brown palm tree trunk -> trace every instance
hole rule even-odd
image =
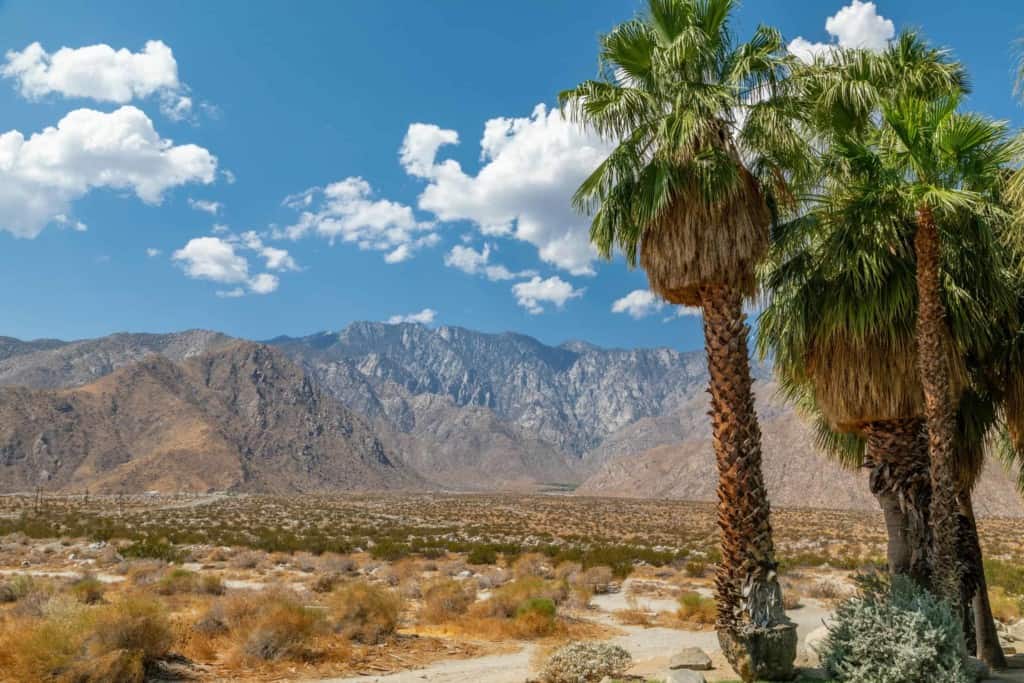
[[[929,511],[931,492],[927,439],[922,418],[869,422],[864,428],[867,448],[864,466],[870,469],[870,487],[885,515],[888,532],[888,558],[890,573],[908,575],[921,585],[929,585],[931,570],[930,554],[931,542]]]
[[[957,568],[956,546],[957,530],[957,490],[954,467],[955,421],[950,389],[950,374],[943,342],[948,336],[940,280],[940,246],[938,230],[931,209],[924,205],[918,209],[915,243],[917,262],[916,272],[918,296],[917,337],[920,374],[924,392],[929,444],[932,490],[930,513],[933,531],[933,585],[937,593],[958,608],[960,595],[960,580]]]
[[[785,615],[777,572],[770,520],[770,507],[761,468],[761,435],[755,410],[747,346],[748,329],[743,311],[741,294],[730,286],[703,286],[701,293],[711,404],[710,412],[718,473],[718,523],[721,535],[722,559],[717,568],[718,617],[717,626],[724,653],[744,680],[764,679],[787,680],[791,677],[796,647],[796,631]]]
[[[964,492],[960,498],[960,510],[966,532],[966,559],[970,569],[964,575],[970,578],[973,596],[970,607],[973,613],[976,656],[994,669],[1005,669],[1007,665],[1006,657],[1002,649],[988,597],[987,584],[984,573],[983,556],[970,492]]]

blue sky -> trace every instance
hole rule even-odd
[[[569,189],[602,152],[600,145],[549,112],[558,91],[596,74],[596,36],[637,11],[636,2],[542,0],[505,4],[464,0],[364,2],[55,3],[9,0],[0,4],[0,47],[6,52],[0,97],[0,335],[79,338],[119,331],[170,331],[201,326],[255,339],[339,329],[352,321],[408,316],[489,331],[514,330],[553,343],[578,338],[609,346],[669,346],[691,350],[701,345],[699,318],[654,309],[641,293],[614,304],[647,285],[643,273],[593,259],[585,245],[585,222],[566,208]],[[1024,118],[1011,93],[1012,41],[1024,32],[1024,9],[1017,0],[958,3],[929,1],[746,0],[738,16],[741,35],[760,22],[773,23],[805,50],[824,42],[878,42],[905,26],[920,27],[933,42],[951,47],[971,70],[975,90],[969,106],[1020,125]]]

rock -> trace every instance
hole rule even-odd
[[[98,657],[91,658],[77,664],[58,679],[63,683],[143,683],[144,679],[143,654],[141,650],[131,650],[119,649]]]
[[[705,677],[699,672],[686,669],[669,669],[665,677],[665,683],[706,683]]]
[[[711,670],[712,664],[710,657],[702,650],[696,647],[688,647],[673,655],[670,660],[669,665],[670,670],[684,669],[691,670],[704,671]]]
[[[968,672],[973,674],[976,681],[983,681],[989,679],[991,676],[991,671],[988,665],[984,662],[974,657],[968,657]]]
[[[473,572],[469,570],[464,570],[460,572],[456,575],[460,578],[470,578],[473,576]]]
[[[1017,642],[1024,641],[1024,618],[1014,624],[1007,626],[1006,632]]]
[[[829,634],[827,627],[822,626],[809,633],[805,638],[803,659],[809,666],[816,667],[820,665],[820,659],[821,649]]]

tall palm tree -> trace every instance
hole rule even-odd
[[[934,532],[933,580],[939,593],[955,604],[959,599],[956,536],[957,525],[956,446],[956,392],[948,353],[950,332],[941,276],[943,253],[959,247],[964,215],[978,216],[982,227],[1007,220],[1007,212],[996,196],[1005,181],[1005,167],[1015,159],[1017,151],[1007,135],[1005,126],[977,115],[958,112],[959,98],[950,96],[936,99],[903,98],[883,103],[880,133],[857,150],[871,163],[880,163],[885,181],[875,192],[885,193],[901,205],[903,216],[913,216],[917,295],[916,337],[921,384],[924,390],[932,484],[931,519]]]
[[[783,609],[770,523],[770,510],[761,468],[761,434],[754,409],[743,302],[756,294],[755,268],[767,248],[771,218],[792,200],[788,182],[804,168],[809,157],[804,138],[799,133],[793,99],[786,93],[786,78],[793,62],[778,31],[760,26],[749,41],[738,45],[729,26],[736,0],[649,0],[647,14],[617,26],[600,40],[601,75],[561,94],[562,109],[574,120],[615,141],[617,146],[577,191],[575,205],[592,216],[591,239],[606,259],[618,248],[631,266],[642,265],[653,291],[669,303],[702,308],[715,450],[719,476],[718,513],[722,550],[716,581],[719,604],[717,626],[724,653],[744,680],[791,677],[797,636]]]

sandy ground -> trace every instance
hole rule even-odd
[[[648,628],[618,624],[613,616],[614,612],[629,607],[626,597],[630,583],[628,579],[619,593],[595,596],[590,603],[594,609],[587,615],[593,621],[615,627],[624,633],[608,641],[629,651],[635,662],[630,674],[658,677],[663,675],[671,655],[684,647],[699,647],[707,652],[715,662],[716,670],[706,673],[707,679],[713,681],[734,678],[721,656],[716,634],[713,630],[689,631],[656,627]],[[533,667],[536,646],[528,645],[515,653],[455,661],[439,662],[421,669],[387,675],[330,679],[325,683],[417,683],[424,681],[443,683],[521,683],[537,673]],[[804,607],[788,612],[797,625],[802,642],[807,634],[822,625],[830,612],[815,600],[806,600]],[[675,610],[678,605],[673,599],[636,596],[637,607],[652,611]]]

